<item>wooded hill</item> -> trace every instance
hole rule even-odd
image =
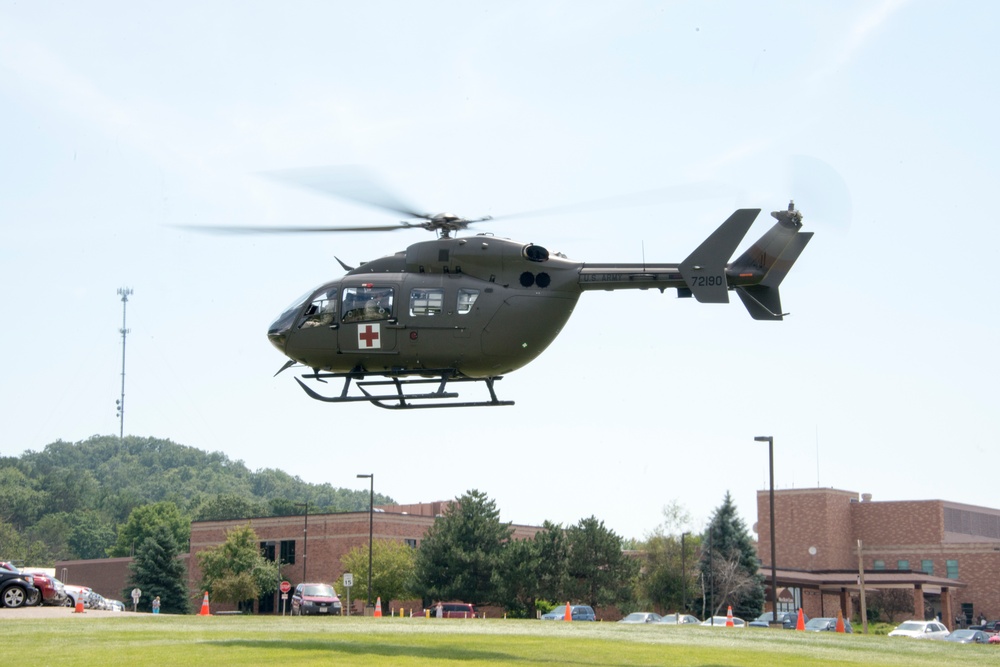
[[[56,441],[39,452],[29,451],[17,457],[0,457],[0,559],[36,566],[49,566],[57,560],[104,557],[112,554],[119,530],[136,508],[155,503],[172,502],[187,521],[243,518],[301,514],[304,508],[295,504],[308,503],[310,513],[368,510],[369,491],[335,488],[329,484],[310,484],[277,469],[249,470],[242,461],[232,460],[220,452],[207,452],[161,439],[133,437],[97,436],[75,443]],[[394,503],[391,497],[375,494],[375,505]]]

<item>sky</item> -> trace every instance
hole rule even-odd
[[[776,489],[829,487],[873,494],[875,500],[939,499],[1000,508],[991,457],[997,450],[998,310],[988,292],[1000,236],[995,197],[1000,171],[1000,134],[996,130],[1000,68],[994,45],[1000,5],[984,2],[863,1],[559,2],[27,2],[0,0],[0,295],[3,304],[0,454],[10,456],[120,431],[114,403],[122,389],[122,304],[117,289],[129,287],[125,357],[125,435],[163,438],[242,461],[251,469],[277,468],[310,482],[363,490],[372,472],[376,490],[404,504],[444,500],[476,488],[494,499],[505,522],[573,524],[592,515],[623,537],[643,539],[665,521],[664,507],[678,503],[692,515],[686,529],[700,531],[728,491],[749,528],[754,526],[757,492],[768,488],[768,451],[754,436],[773,435]],[[265,336],[268,326],[296,296],[343,273],[334,256],[354,265],[432,238],[420,229],[380,234],[225,236],[194,233],[180,226],[394,224],[393,214],[277,184],[262,172],[327,165],[363,165],[418,208],[475,217],[544,209],[692,183],[719,185],[713,197],[482,223],[474,230],[534,243],[585,262],[679,262],[738,207],[764,209],[738,253],[770,226],[769,212],[795,202],[813,239],[781,287],[784,322],[754,322],[739,302],[704,305],[669,292],[586,292],[560,336],[542,356],[496,385],[511,407],[390,412],[362,404],[330,405],[307,398]]]

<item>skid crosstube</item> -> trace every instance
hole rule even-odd
[[[483,406],[487,407],[513,405],[515,401],[502,401],[497,398],[493,383],[503,377],[472,378],[463,376],[453,369],[420,369],[412,372],[376,373],[357,371],[342,373],[318,373],[304,374],[302,378],[324,382],[328,379],[343,378],[345,382],[339,396],[325,396],[315,391],[299,378],[295,378],[304,391],[313,399],[325,402],[338,403],[368,402],[378,407],[393,410]],[[445,390],[450,383],[465,383],[484,382],[491,398],[484,401],[458,401],[459,393]],[[403,389],[436,383],[438,389],[428,392],[406,393]],[[350,395],[352,382],[360,389],[361,395]],[[384,387],[392,387],[395,392],[383,392]],[[366,376],[375,376],[382,379],[365,380]]]

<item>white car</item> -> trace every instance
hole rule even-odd
[[[642,624],[659,622],[661,618],[661,615],[651,612],[633,612],[617,622],[619,623],[634,624]]]
[[[887,635],[890,637],[907,637],[923,639],[944,639],[951,633],[942,623],[935,621],[924,621],[910,620],[901,624]]]
[[[726,627],[727,620],[727,616],[714,616],[701,622],[700,626]],[[734,627],[745,627],[746,623],[742,618],[732,617]]]

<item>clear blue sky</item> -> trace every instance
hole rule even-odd
[[[335,486],[365,488],[355,474],[373,472],[377,489],[405,503],[448,499],[475,487],[494,497],[506,521],[574,523],[593,514],[624,537],[642,537],[661,523],[663,506],[675,500],[690,509],[697,530],[729,490],[750,526],[756,520],[755,492],[767,488],[767,452],[754,435],[775,436],[777,488],[829,486],[873,493],[876,499],[940,498],[996,507],[998,309],[989,290],[1000,242],[995,185],[1000,177],[996,34],[1000,5],[984,2],[342,2],[0,2],[0,293],[3,305],[0,452],[9,455],[119,430],[114,408],[121,381],[121,287],[129,286],[125,433],[164,438]],[[380,235],[218,237],[179,231],[173,225],[386,224],[393,216],[275,184],[255,175],[264,170],[363,163],[420,207],[475,216],[539,209],[695,181],[724,184],[730,194],[712,199],[494,223],[479,228],[593,262],[679,261],[738,206],[764,209],[747,242],[769,226],[768,212],[795,200],[815,237],[782,287],[785,322],[753,322],[740,304],[706,305],[656,292],[584,294],[567,328],[544,355],[497,386],[514,408],[391,413],[363,405],[332,406],[307,399],[288,374],[272,377],[284,360],[266,340],[266,327],[295,296],[342,273],[333,255],[353,265],[430,237],[419,231]]]

